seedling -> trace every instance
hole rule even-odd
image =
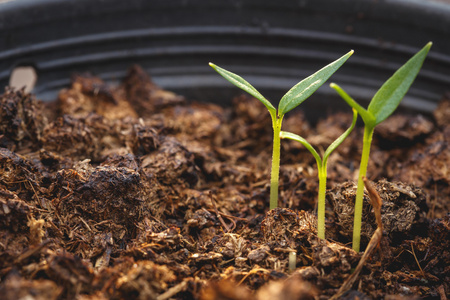
[[[282,122],[284,115],[299,105],[317,90],[333,73],[337,71],[348,58],[353,54],[353,50],[345,55],[321,69],[312,75],[299,82],[286,93],[279,102],[278,110],[258,91],[249,83],[241,77],[212,63],[208,64],[217,71],[222,76],[230,82],[256,98],[263,103],[268,110],[272,119],[273,135],[273,149],[271,174],[270,195],[270,209],[275,209],[278,205],[278,188],[279,174],[280,152],[280,134]]]
[[[322,159],[318,153],[307,140],[300,136],[289,132],[281,131],[280,136],[281,138],[285,138],[293,140],[300,142],[303,146],[309,150],[316,160],[318,171],[319,184],[318,199],[318,235],[320,239],[325,239],[325,198],[326,192],[327,170],[327,162],[330,155],[348,136],[351,132],[355,126],[357,119],[358,114],[356,110],[352,108],[353,112],[353,120],[351,126],[340,136],[330,145],[324,153]]]
[[[355,210],[353,236],[353,249],[358,253],[360,248],[360,238],[362,211],[363,205],[364,184],[363,179],[366,175],[370,150],[374,128],[392,114],[398,106],[419,72],[432,44],[431,41],[394,73],[381,87],[374,96],[366,110],[353,99],[341,88],[337,84],[331,83],[330,85],[349,105],[357,111],[362,118],[365,125],[364,130],[362,155],[359,170],[357,191],[355,201]]]

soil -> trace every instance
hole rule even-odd
[[[279,209],[268,210],[272,130],[269,114],[260,102],[247,96],[236,97],[231,107],[224,108],[213,104],[187,101],[184,97],[159,88],[141,68],[134,65],[121,85],[111,86],[92,76],[74,76],[71,87],[61,91],[56,102],[43,103],[21,90],[7,89],[1,97],[0,139],[0,294],[3,299],[327,299],[335,295],[357,266],[362,256],[351,249],[354,197],[362,143],[362,127],[357,127],[350,136],[330,157],[328,175],[326,241],[317,238],[315,212],[318,187],[317,172],[313,156],[297,142],[282,141]],[[368,176],[383,201],[381,216],[384,230],[379,244],[363,263],[362,269],[341,299],[448,299],[450,291],[450,151],[450,100],[445,96],[433,116],[396,114],[377,127],[372,148]],[[302,135],[319,149],[324,149],[351,124],[351,113],[334,113],[312,125],[301,111],[293,111],[285,119],[283,129]],[[365,197],[363,223],[362,252],[378,226],[369,198]],[[290,270],[288,261],[291,252],[296,253],[294,270]]]

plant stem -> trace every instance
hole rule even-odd
[[[279,177],[280,155],[280,135],[282,120],[283,117],[272,117],[274,135],[273,138],[273,146],[272,165],[271,174],[270,197],[270,209],[275,209],[278,205],[278,193]]]
[[[354,251],[359,252],[360,248],[361,224],[363,204],[364,188],[364,184],[363,179],[366,175],[369,158],[370,150],[374,129],[374,127],[365,126],[364,130],[363,145],[360,168],[359,170],[357,190],[355,201],[354,223],[353,232],[353,241],[352,246]]]
[[[321,167],[318,163],[318,167],[319,187],[318,196],[318,237],[322,239],[325,239],[325,202],[327,174],[327,170],[326,161]]]

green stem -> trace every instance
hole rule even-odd
[[[325,239],[325,201],[326,190],[327,172],[327,168],[326,161],[321,167],[318,163],[318,167],[319,187],[318,196],[318,237],[322,239]]]
[[[278,205],[278,193],[279,177],[280,155],[280,135],[282,120],[282,116],[277,118],[276,116],[272,116],[273,128],[274,133],[273,140],[273,146],[272,165],[271,174],[270,197],[270,209],[275,209]]]
[[[363,146],[361,160],[360,168],[358,178],[358,183],[356,196],[355,201],[354,225],[353,234],[353,241],[352,246],[354,251],[359,252],[360,248],[361,224],[363,204],[364,188],[364,184],[363,179],[366,175],[369,158],[370,150],[374,129],[374,127],[367,127],[367,125],[364,129]]]

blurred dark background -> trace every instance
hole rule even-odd
[[[369,101],[375,92],[388,77],[429,41],[434,43],[422,70],[402,103],[404,108],[427,113],[433,110],[444,94],[450,90],[450,1],[380,0],[292,0],[278,1],[246,0],[203,1],[179,0],[167,1],[123,0],[13,0],[0,2],[0,84],[7,85],[11,79],[14,83],[29,75],[37,80],[33,90],[41,100],[54,100],[60,89],[69,85],[71,75],[88,71],[112,83],[121,81],[130,65],[137,63],[149,72],[155,82],[163,87],[186,95],[189,99],[215,102],[226,106],[232,97],[242,92],[217,75],[208,65],[210,61],[241,75],[275,103],[296,83],[352,49],[356,52],[330,80],[342,85],[357,101]],[[333,100],[333,107],[344,107],[342,102],[326,84],[305,105],[319,112]]]

